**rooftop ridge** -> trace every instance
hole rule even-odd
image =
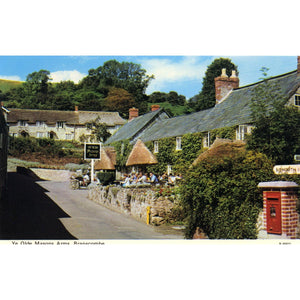
[[[235,90],[240,90],[246,88],[256,85],[257,85],[264,82],[265,81],[273,80],[278,78],[286,76],[297,72],[297,70],[295,70],[282,74],[271,77],[266,78],[265,80],[261,80],[257,82],[246,85],[235,89],[233,90],[237,91]]]

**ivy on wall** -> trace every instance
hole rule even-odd
[[[176,150],[176,137],[162,138],[158,140],[158,153],[154,153],[154,143],[153,141],[145,142],[146,147],[155,155],[158,161],[156,165],[147,166],[147,172],[152,172],[156,174],[164,174],[167,170],[167,166],[171,164],[173,172],[180,174],[184,174],[193,161],[204,151],[203,146],[203,141],[204,133],[187,133],[180,138],[182,138],[181,142],[182,148],[181,150]],[[119,168],[124,168],[129,155],[133,147],[128,140],[122,140],[124,141],[114,142],[109,146],[114,146],[117,154],[117,164]],[[211,145],[216,138],[222,138],[235,139],[235,126],[217,129],[215,129],[210,132]]]

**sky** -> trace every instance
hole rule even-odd
[[[50,71],[50,76],[53,82],[59,82],[65,80],[71,80],[77,83],[85,76],[87,76],[89,69],[96,68],[103,65],[108,60],[115,59],[120,62],[125,61],[140,64],[142,68],[146,70],[148,75],[154,75],[155,79],[151,81],[146,91],[147,94],[157,91],[164,92],[176,91],[178,94],[183,95],[188,99],[199,93],[202,86],[202,81],[208,65],[212,63],[214,59],[221,57],[228,58],[238,67],[240,82],[240,86],[251,84],[260,80],[262,76],[260,70],[263,66],[269,68],[268,75],[274,76],[286,73],[297,69],[297,56],[194,56],[190,55],[182,56],[157,56],[153,55],[149,56],[96,56],[92,55],[88,56],[79,55],[69,56],[54,55],[48,56],[44,55],[32,56],[27,55],[10,56],[0,55],[0,78],[3,79],[25,81],[28,74],[43,69]]]

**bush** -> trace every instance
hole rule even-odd
[[[258,153],[242,151],[230,157],[209,157],[201,161],[187,172],[181,187],[182,204],[188,215],[188,222],[185,235],[187,239],[192,237],[197,227],[200,227],[206,233],[209,238],[218,239],[251,239],[256,238],[257,234],[256,229],[256,223],[259,211],[262,207],[263,202],[262,198],[262,194],[257,187],[258,183],[264,181],[269,181],[274,179],[271,162],[265,155]]]
[[[101,184],[103,185],[107,185],[112,184],[115,180],[115,172],[99,172],[97,175],[97,176],[99,179]]]

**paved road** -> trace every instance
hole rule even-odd
[[[36,181],[29,177],[15,173],[9,173],[9,191],[7,201],[2,210],[3,212],[1,219],[2,229],[1,239],[123,239],[183,239],[182,233],[177,230],[167,230],[157,227],[149,226],[122,214],[110,210],[87,199],[87,190],[71,190],[67,182],[43,181]]]

